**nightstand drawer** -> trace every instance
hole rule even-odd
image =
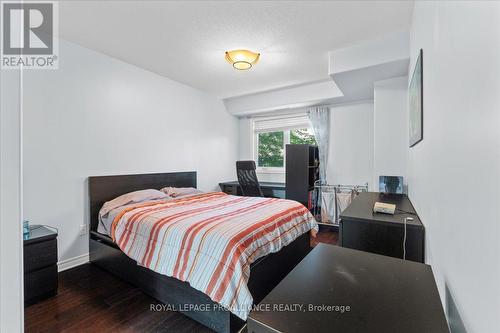
[[[52,265],[57,264],[57,239],[53,239],[27,245],[24,248],[24,272],[28,273],[41,268]]]
[[[58,277],[57,266],[55,263],[54,265],[35,271],[28,273],[24,275],[24,293],[25,305],[29,305],[38,300],[50,296],[55,295],[57,291],[58,283]]]

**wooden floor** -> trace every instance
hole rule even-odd
[[[324,230],[322,228],[315,238],[311,238],[311,246],[313,247],[317,245],[319,243],[324,243],[328,244],[337,245],[338,241],[338,232],[330,230]]]
[[[178,312],[155,312],[150,310],[150,305],[159,304],[156,300],[142,293],[136,288],[91,264],[87,264],[59,273],[59,288],[57,296],[26,308],[25,313],[25,332],[153,332],[167,332],[171,333],[196,332],[212,332],[212,331]],[[337,244],[337,233],[330,231],[321,231],[315,240],[311,240],[311,245],[315,246],[318,242]]]

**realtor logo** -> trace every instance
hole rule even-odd
[[[58,69],[58,61],[57,51],[58,41],[55,32],[57,32],[57,2],[49,1],[2,1],[1,12],[2,23],[1,26],[1,65],[2,69],[16,68],[30,69],[28,68],[41,69]]]

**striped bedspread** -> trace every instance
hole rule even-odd
[[[232,196],[219,192],[210,192],[179,199],[160,201],[147,201],[125,208],[112,221],[111,235],[122,251],[142,265],[158,273],[186,281],[194,288],[204,293],[245,321],[254,301],[247,287],[250,271],[250,264],[260,257],[279,250],[303,234],[311,230],[315,233],[318,227],[314,218],[304,206],[294,201],[279,199]]]

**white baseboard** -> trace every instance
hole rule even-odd
[[[58,262],[58,270],[59,272],[64,271],[69,269],[86,263],[89,262],[89,254],[87,253],[82,255],[71,258],[61,261]]]

